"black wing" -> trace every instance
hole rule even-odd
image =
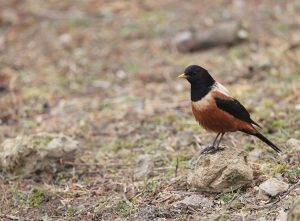
[[[244,121],[255,125],[259,127],[260,127],[257,123],[250,118],[250,114],[249,113],[246,109],[238,100],[234,99],[229,99],[231,100],[224,99],[217,97],[215,97],[215,100],[217,107],[224,111],[225,111],[230,114],[239,119]]]

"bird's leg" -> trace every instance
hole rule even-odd
[[[216,151],[215,152],[219,151],[224,150],[224,148],[220,148],[219,146],[223,137],[225,133],[221,133],[221,136],[218,142],[216,147],[215,148]]]
[[[220,148],[219,146],[222,139],[225,133],[220,133],[219,133],[215,139],[213,143],[213,146],[205,148],[201,153],[201,154],[210,153],[212,154],[217,152],[220,151],[224,150],[224,148]],[[216,144],[217,138],[218,138],[220,134],[221,134],[221,136],[218,141],[216,148],[215,146],[215,142]]]
[[[216,142],[221,133],[218,133],[215,139],[214,139],[212,147],[215,147]],[[222,136],[223,136],[223,135],[222,134]],[[221,138],[222,140],[222,137]]]
[[[217,140],[221,133],[218,133],[216,137],[213,142],[213,145],[206,148],[201,151],[201,154],[206,153],[210,153],[210,152],[215,150],[216,148],[215,149],[215,145],[217,141]]]

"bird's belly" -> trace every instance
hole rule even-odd
[[[240,120],[227,113],[220,109],[215,105],[208,105],[204,107],[203,106],[199,107],[200,103],[192,103],[192,110],[196,120],[207,130],[217,132],[217,133],[234,132],[240,130],[244,128],[248,128],[249,126],[247,123]]]

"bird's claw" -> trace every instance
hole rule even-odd
[[[219,151],[223,151],[225,149],[220,147],[217,148],[213,146],[208,146],[210,147],[207,147],[201,151],[201,154],[213,154]]]

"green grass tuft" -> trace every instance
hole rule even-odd
[[[38,189],[34,189],[29,195],[27,201],[28,206],[32,207],[33,208],[38,208],[41,204],[45,198],[45,194],[46,190],[42,188]]]

